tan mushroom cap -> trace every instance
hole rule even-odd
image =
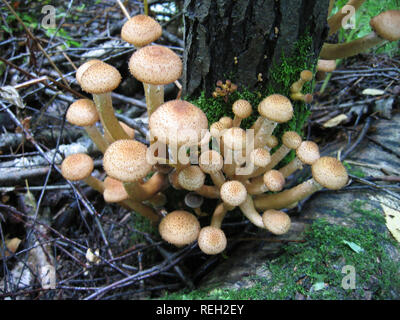
[[[244,119],[250,116],[252,112],[252,107],[250,103],[247,100],[241,99],[234,101],[232,108],[233,113],[239,118]]]
[[[221,122],[218,121],[212,124],[211,123],[210,129],[210,133],[213,137],[217,138],[223,133],[226,128]]]
[[[267,145],[267,147],[271,149],[276,147],[277,146],[279,142],[277,137],[273,135],[272,135],[268,137],[266,141]]]
[[[261,148],[257,148],[253,150],[250,155],[251,159],[255,166],[260,167],[266,167],[271,161],[271,157],[270,153],[267,149]]]
[[[215,255],[220,253],[225,250],[227,244],[227,240],[225,234],[221,229],[212,226],[208,226],[201,229],[199,234],[198,241],[199,248],[206,254],[211,255]]]
[[[291,149],[296,149],[300,146],[302,142],[302,137],[301,139],[300,135],[293,131],[288,131],[284,133],[282,137],[282,141],[285,146]]]
[[[261,101],[258,107],[258,111],[260,115],[272,121],[280,123],[284,123],[290,120],[293,116],[293,108],[292,104],[288,98],[282,95],[278,94],[272,94]]]
[[[309,70],[304,70],[300,73],[300,77],[303,81],[307,81],[307,82],[311,81],[313,77],[313,73]]]
[[[86,154],[80,153],[74,154],[69,156],[64,159],[61,165],[61,172],[64,178],[71,181],[77,181],[85,179],[90,176],[94,168],[94,164],[92,158]]]
[[[246,199],[247,195],[247,191],[244,185],[239,181],[234,180],[226,182],[221,186],[220,191],[221,199],[226,203],[232,206],[238,206],[242,204]]]
[[[384,12],[383,12],[376,16],[370,20],[370,25],[378,36],[386,40],[391,41],[395,41],[400,40],[400,10],[389,10]]]
[[[219,121],[224,128],[227,129],[232,127],[233,123],[233,122],[232,118],[228,117],[229,116],[224,116],[219,119]]]
[[[121,38],[128,43],[132,44],[136,47],[142,47],[156,40],[161,37],[162,33],[162,28],[160,24],[156,20],[149,16],[140,14],[132,17],[124,24],[121,30]]]
[[[118,87],[121,81],[121,76],[118,70],[114,67],[108,64],[103,62],[98,62],[100,63],[95,63],[88,67],[86,71],[82,74],[80,82],[83,90],[89,93],[95,94],[99,94],[111,92]]]
[[[345,168],[341,162],[335,158],[331,157],[320,157],[312,166],[312,175],[315,181],[327,188],[332,190],[336,190],[340,189],[345,186],[348,180],[348,175]]]
[[[336,68],[336,60],[329,60],[319,59],[318,62],[317,66],[317,70],[323,72],[331,72],[335,70]]]
[[[108,175],[115,179],[125,182],[133,182],[143,178],[151,171],[152,165],[148,163],[146,158],[147,148],[144,144],[134,140],[127,140],[117,140],[109,146],[104,154],[103,161],[104,169]]]
[[[265,211],[262,216],[263,223],[267,230],[276,235],[281,235],[286,233],[289,231],[291,224],[291,220],[290,218],[285,212],[272,209]]]
[[[99,120],[99,116],[95,105],[93,101],[88,99],[79,99],[70,105],[66,114],[66,120],[70,123],[79,126],[91,126],[95,124]]]
[[[199,158],[199,165],[201,169],[202,170],[206,173],[211,173],[216,172],[222,169],[223,165],[223,159],[221,155],[217,152],[213,150],[209,150],[202,153]]]
[[[192,165],[181,170],[178,175],[178,182],[181,187],[187,190],[192,191],[198,190],[200,188],[204,185],[205,178],[205,174],[204,173],[200,168],[200,167]]]
[[[195,241],[198,237],[200,230],[200,225],[196,217],[192,214],[186,211],[181,210],[177,210],[170,213],[161,220],[159,227],[159,232],[162,238],[166,241],[174,245],[179,246],[183,246],[191,243]]]
[[[106,177],[104,181],[104,186],[105,188],[103,194],[104,200],[109,203],[118,202],[128,199],[129,197],[124,187],[122,182],[113,178],[109,177]]]
[[[179,146],[186,144],[198,144],[202,139],[207,131],[208,125],[208,121],[206,116],[202,110],[190,103],[182,100],[171,100],[159,106],[155,112],[150,116],[149,125],[152,135],[160,141],[166,144],[176,144]]]
[[[97,59],[93,59],[86,62],[79,67],[76,72],[76,79],[79,85],[81,85],[81,78],[83,74],[88,68],[94,64],[101,62],[103,61]]]
[[[303,141],[300,146],[296,149],[296,154],[300,161],[306,164],[311,165],[320,158],[319,148],[317,144],[315,142],[309,141]]]
[[[131,73],[135,78],[144,83],[156,85],[162,85],[172,83],[180,77],[182,73],[183,65],[180,57],[167,47],[161,46],[146,46],[135,52],[131,57],[129,63],[129,68]]]
[[[246,132],[242,129],[238,127],[233,127],[224,131],[222,138],[223,138],[223,142],[225,147],[232,150],[240,150],[245,149],[246,145]]]
[[[277,170],[269,170],[264,174],[263,179],[264,183],[270,191],[277,192],[282,190],[285,184],[285,178],[281,172]]]

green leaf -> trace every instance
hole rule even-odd
[[[364,251],[364,249],[358,245],[352,242],[351,242],[344,240],[343,239],[343,243],[347,244],[351,249],[357,253],[360,253]]]
[[[325,288],[325,283],[323,282],[318,282],[314,284],[311,289],[314,291],[319,291]]]

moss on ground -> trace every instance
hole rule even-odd
[[[233,118],[232,105],[237,99],[244,99],[250,102],[254,111],[252,116],[242,122],[242,127],[246,129],[251,126],[258,116],[257,108],[262,99],[272,94],[277,93],[289,97],[290,93],[290,86],[299,79],[301,71],[308,69],[314,71],[315,67],[313,63],[312,39],[308,36],[305,36],[296,43],[293,55],[286,57],[282,52],[281,62],[272,66],[266,84],[262,89],[252,91],[247,88],[240,88],[235,92],[230,95],[226,103],[222,97],[215,98],[206,96],[204,92],[197,98],[185,98],[205,112],[210,124],[214,123],[224,116],[228,116]],[[287,123],[278,126],[273,133],[280,139],[284,132],[289,130],[298,132],[303,137],[303,128],[310,114],[309,107],[304,103],[300,101],[293,101],[294,113],[294,117]],[[304,93],[311,93],[313,89],[314,83],[306,83],[302,91]],[[294,151],[280,164],[283,165],[290,161],[294,156]],[[235,83],[235,75],[230,75],[229,79]]]
[[[305,233],[305,242],[287,244],[282,253],[277,259],[265,262],[265,277],[255,276],[246,279],[253,283],[252,287],[238,290],[215,288],[169,294],[162,299],[293,299],[301,297],[308,299],[378,299],[395,299],[399,297],[400,291],[399,262],[393,261],[388,251],[390,247],[399,249],[399,245],[390,236],[387,232],[381,232],[380,228],[371,227],[371,219],[374,219],[375,226],[385,222],[381,212],[369,211],[365,209],[363,201],[354,201],[352,208],[356,214],[362,214],[362,216],[354,219],[355,227],[349,227],[338,225],[332,225],[323,219],[317,219]],[[354,266],[356,275],[354,289],[342,289],[342,280],[347,275],[343,271],[344,266]]]

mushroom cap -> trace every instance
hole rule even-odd
[[[244,185],[239,181],[234,180],[232,181],[228,181],[221,185],[220,191],[221,199],[226,203],[232,206],[238,206],[242,204],[246,200],[247,196],[247,191]]]
[[[318,62],[317,66],[317,70],[323,72],[331,72],[335,70],[336,68],[336,60],[329,60],[319,59]]]
[[[182,73],[183,65],[180,57],[167,47],[153,45],[144,47],[136,51],[131,57],[129,61],[129,69],[131,73],[135,78],[144,83],[156,85],[163,85],[171,83],[178,79]]]
[[[151,171],[152,165],[148,163],[146,156],[147,148],[144,144],[134,140],[124,140],[118,140],[114,142],[109,146],[104,154],[103,161],[103,165],[104,169],[109,176],[115,179],[125,182],[133,182],[143,178]]]
[[[239,118],[242,119],[244,119],[250,116],[252,112],[252,107],[250,103],[247,100],[241,99],[234,101],[232,108],[233,113]]]
[[[219,121],[224,128],[227,129],[232,127],[233,123],[233,122],[232,118],[228,117],[229,116],[224,116],[219,119]]]
[[[192,214],[186,211],[181,210],[177,210],[170,213],[164,217],[161,221],[159,225],[159,232],[162,238],[166,241],[174,245],[179,246],[183,246],[191,243],[195,241],[198,237],[200,230],[200,226],[199,222],[196,217]]]
[[[218,138],[226,128],[225,127],[221,122],[218,121],[212,124],[211,123],[210,129],[210,133],[214,138]]]
[[[64,159],[61,165],[61,172],[64,178],[71,181],[77,181],[82,180],[90,176],[94,168],[93,159],[89,155],[81,153],[76,153],[78,154],[73,154],[69,156]]]
[[[205,178],[205,174],[204,173],[200,168],[200,167],[192,165],[181,170],[178,175],[178,182],[181,187],[187,190],[192,191],[198,190],[200,188],[204,185]]]
[[[210,174],[211,173],[216,172],[222,169],[223,165],[223,159],[221,155],[217,152],[214,150],[207,150],[200,155],[199,160],[199,165],[201,169],[202,170],[206,173]]]
[[[386,40],[391,41],[395,41],[400,40],[400,10],[390,10],[383,12],[378,15],[374,17],[370,20],[370,25],[378,36]]]
[[[261,148],[257,148],[253,150],[250,155],[251,159],[255,166],[260,167],[266,167],[271,161],[271,157],[270,153],[267,149]]]
[[[161,37],[162,33],[162,28],[160,24],[156,20],[149,16],[140,14],[129,19],[123,26],[121,30],[121,38],[128,43],[132,44],[136,47],[142,47],[156,40]]]
[[[285,146],[291,149],[296,149],[301,145],[302,139],[300,136],[300,135],[293,131],[288,131],[284,133],[282,137],[282,141]]]
[[[188,143],[192,145],[197,144],[201,141],[207,131],[208,125],[208,121],[206,116],[203,111],[191,103],[181,100],[171,100],[158,107],[155,112],[152,113],[149,120],[149,125],[152,135],[160,141],[166,144],[172,144],[180,146]]]
[[[266,141],[267,145],[267,147],[271,149],[276,147],[277,146],[279,142],[277,137],[273,135],[272,135],[268,137]]]
[[[70,105],[66,114],[66,120],[70,123],[79,126],[91,126],[95,124],[99,120],[99,116],[95,105],[93,101],[88,99],[79,99]]]
[[[231,150],[241,150],[245,149],[246,145],[246,132],[242,129],[238,127],[233,127],[228,129],[224,132],[222,137],[223,139],[224,146]]]
[[[76,74],[75,76],[77,81],[80,86],[81,84],[81,78],[84,72],[91,66],[96,63],[102,62],[102,61],[97,59],[93,59],[88,61],[83,64],[77,69]]]
[[[80,83],[83,90],[89,93],[95,94],[99,94],[111,92],[118,87],[121,81],[121,76],[118,70],[114,67],[109,64],[103,62],[99,62],[91,65],[84,71],[80,79]]]
[[[126,191],[124,187],[122,182],[113,178],[109,177],[106,177],[104,181],[104,185],[105,189],[104,188],[103,196],[105,201],[111,203],[116,202],[120,202],[129,198],[129,196]]]
[[[296,150],[296,154],[300,161],[306,164],[311,165],[317,160],[320,158],[319,148],[317,144],[315,142],[309,141],[303,141],[300,145]]]
[[[264,174],[263,179],[264,183],[270,191],[277,192],[282,190],[285,184],[285,179],[283,175],[280,171],[276,170],[269,170]]]
[[[278,94],[272,94],[261,101],[258,107],[258,111],[260,115],[272,121],[280,123],[284,123],[290,120],[293,116],[293,108],[292,104],[288,98],[282,95]]]
[[[303,70],[300,74],[300,78],[304,81],[311,81],[313,77],[313,73],[309,70]]]
[[[290,218],[285,212],[272,209],[265,211],[262,216],[263,223],[267,230],[276,235],[281,235],[287,233],[290,228],[291,224],[291,220]]]
[[[345,186],[348,180],[348,176],[347,172],[345,168],[341,162],[335,158],[331,157],[322,157],[315,161],[312,165],[311,169],[314,180],[323,186],[327,188],[332,190],[336,190],[340,189]]]
[[[195,208],[200,208],[204,201],[204,197],[194,192],[190,192],[188,193],[187,193],[184,199],[185,204],[189,207],[194,209]]]
[[[211,255],[215,255],[220,253],[225,250],[227,244],[227,240],[225,234],[221,229],[212,226],[208,226],[201,229],[199,234],[198,241],[199,248],[206,254]]]

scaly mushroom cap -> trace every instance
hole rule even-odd
[[[244,119],[250,116],[252,112],[252,108],[251,104],[247,101],[243,99],[239,99],[233,103],[232,110],[235,115],[239,118]]]
[[[190,103],[182,100],[171,100],[159,106],[155,112],[150,116],[149,125],[152,135],[160,141],[166,144],[176,144],[179,146],[186,144],[198,144],[202,139],[207,131],[208,125],[208,121],[206,116],[202,110]]]
[[[264,183],[270,191],[277,192],[282,190],[285,184],[285,179],[282,173],[277,170],[269,170],[264,174],[263,179]]]
[[[106,177],[104,181],[104,186],[105,188],[103,194],[104,200],[109,203],[118,202],[128,199],[129,197],[121,181],[114,179],[110,177]]]
[[[144,83],[156,85],[163,85],[171,83],[178,79],[182,73],[183,64],[179,56],[170,49],[166,47],[153,45],[155,46],[147,46],[140,49],[131,56],[129,63],[129,68],[131,73],[135,78]]]
[[[86,69],[83,73],[80,79],[80,83],[83,90],[89,93],[95,94],[99,94],[106,93],[110,92],[117,88],[121,81],[121,76],[118,70],[114,67],[106,63],[102,62],[98,62],[93,64]]]
[[[319,148],[317,144],[311,141],[303,141],[300,146],[296,149],[296,154],[300,161],[306,164],[311,165],[317,160],[320,158]]]
[[[276,235],[281,235],[287,233],[290,228],[291,224],[291,222],[290,218],[285,212],[272,209],[265,211],[262,216],[263,223],[267,230]]]
[[[199,234],[198,241],[199,248],[206,254],[211,255],[215,255],[220,253],[225,250],[227,244],[227,240],[225,234],[221,229],[212,226],[208,226],[201,229]]]
[[[303,81],[307,81],[307,82],[311,81],[313,77],[313,73],[309,70],[303,70],[300,75],[300,77]]]
[[[219,121],[224,128],[227,129],[232,127],[233,123],[233,122],[232,118],[226,116],[219,118]]]
[[[202,153],[199,158],[199,165],[202,171],[209,174],[221,170],[223,166],[223,159],[221,155],[217,152],[213,150],[209,150]]]
[[[284,123],[290,120],[293,116],[293,108],[292,104],[288,98],[282,95],[278,94],[273,94],[263,99],[260,103],[258,107],[258,111],[260,115],[272,121],[280,123]]]
[[[400,40],[400,10],[388,10],[376,16],[370,20],[370,25],[378,36],[386,40],[391,41],[395,41]]]
[[[210,129],[210,133],[214,138],[218,138],[226,128],[221,122],[218,121],[212,124],[211,123]]]
[[[162,33],[162,29],[160,24],[155,20],[153,18],[146,15],[141,15],[141,14],[133,17],[128,20],[123,26],[121,32],[121,38],[128,43],[132,44],[136,47],[142,47],[156,40],[161,37]]]
[[[162,238],[166,241],[174,245],[179,246],[183,246],[191,243],[195,241],[198,237],[200,230],[200,225],[196,217],[192,214],[186,211],[181,210],[177,210],[170,213],[163,218],[160,223],[159,228],[159,232]]]
[[[267,149],[261,148],[257,148],[253,150],[250,155],[251,159],[255,166],[260,167],[266,167],[271,161],[271,157],[270,153]]]
[[[200,188],[204,185],[205,178],[205,174],[204,173],[200,168],[201,167],[195,166],[194,165],[185,168],[180,171],[178,175],[178,182],[181,187],[187,190],[192,191],[198,190]]]
[[[317,70],[323,72],[331,72],[335,70],[336,68],[336,60],[329,60],[319,59],[318,62],[317,66]]]
[[[233,181],[229,181],[222,184],[220,191],[221,199],[226,203],[232,206],[238,206],[242,204],[246,199],[247,195],[247,191],[245,187],[241,182],[235,180]]]
[[[104,154],[103,161],[104,169],[108,175],[115,179],[125,182],[133,182],[143,178],[151,171],[152,165],[148,163],[146,158],[147,148],[144,144],[134,140],[127,140],[117,140],[109,146]]]
[[[273,135],[272,135],[268,137],[266,141],[267,145],[267,147],[271,149],[272,149],[279,145],[278,144],[279,142],[277,137]]]
[[[88,68],[94,64],[101,62],[103,61],[97,59],[93,59],[86,62],[79,67],[76,72],[76,79],[79,85],[81,85],[81,78],[83,74]]]
[[[238,127],[233,127],[228,129],[224,132],[222,137],[223,139],[224,146],[231,150],[241,150],[245,148],[246,146],[246,132],[242,129]]]
[[[348,180],[348,175],[345,168],[341,162],[335,158],[331,157],[320,157],[312,166],[312,175],[315,181],[327,188],[332,190],[336,190],[340,189],[345,186]]]
[[[64,178],[71,181],[77,181],[82,180],[90,176],[94,168],[94,164],[92,158],[86,154],[80,153],[74,154],[69,156],[64,159],[61,165],[61,172]]]
[[[301,145],[302,139],[296,132],[292,131],[286,131],[282,137],[282,141],[285,146],[291,149],[296,149]]]
[[[95,124],[99,120],[99,116],[95,105],[93,101],[88,99],[79,99],[70,105],[66,114],[66,120],[70,123],[79,126],[91,126]]]

